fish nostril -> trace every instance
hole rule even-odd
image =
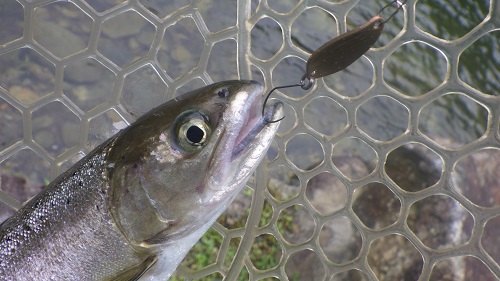
[[[229,95],[229,90],[226,88],[222,88],[224,89],[220,89],[217,93],[217,95],[221,98],[227,98]]]

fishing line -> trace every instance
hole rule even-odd
[[[385,23],[392,19],[403,7],[408,0],[401,1],[393,0],[378,11],[377,15],[355,29],[337,36],[324,44],[312,53],[306,63],[306,72],[302,77],[299,84],[294,84],[275,87],[267,94],[262,106],[262,114],[264,117],[265,107],[269,98],[274,91],[280,89],[296,87],[300,87],[304,90],[308,90],[313,87],[316,79],[333,74],[346,68],[367,52],[375,43],[378,39],[383,29]],[[396,2],[397,8],[386,20],[379,15],[386,9],[394,4]],[[275,123],[284,119],[284,116],[276,120],[264,120],[268,123]]]

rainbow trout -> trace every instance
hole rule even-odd
[[[282,115],[281,103],[270,106],[261,114],[263,87],[255,81],[227,81],[210,85],[181,96],[154,109],[102,144],[67,171],[54,180],[47,188],[31,200],[13,216],[0,225],[0,279],[5,280],[167,280],[189,250],[225,209],[244,185],[264,156],[278,128],[278,123],[268,123]]]

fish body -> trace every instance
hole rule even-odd
[[[278,124],[265,122],[282,114],[280,104],[268,107],[264,117],[260,114],[262,86],[256,82],[239,80],[216,83],[183,95],[148,112],[133,124],[99,146],[71,168],[57,178],[44,190],[0,226],[0,275],[3,280],[167,280],[191,247],[226,208],[241,189],[262,159],[276,132]]]

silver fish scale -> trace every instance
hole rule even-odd
[[[128,245],[125,239],[112,223],[106,202],[109,185],[105,185],[105,158],[107,154],[107,147],[98,151],[80,166],[76,166],[62,175],[62,180],[58,189],[46,189],[53,194],[43,196],[42,200],[28,202],[28,207],[24,212],[15,214],[21,219],[15,217],[4,222],[4,233],[0,233],[0,275],[10,280],[17,280],[6,273],[19,274],[25,278],[31,278],[38,280],[52,280],[51,274],[56,275],[58,280],[70,280],[75,272],[79,272],[79,276],[87,276],[87,280],[100,280],[107,276],[117,268],[124,268],[139,261],[135,253]],[[37,254],[58,255],[51,260],[61,262],[71,271],[66,272],[63,267],[56,267],[48,260],[35,265],[34,268],[46,268],[55,267],[53,272],[42,276],[37,271],[31,272],[23,271],[24,255],[34,256],[33,260],[44,261],[36,258]],[[57,244],[46,245],[38,244],[47,235],[55,236],[52,240]],[[83,257],[71,254],[80,246],[86,249],[88,256]],[[81,268],[75,270],[75,264],[80,264]],[[56,236],[66,236],[67,237],[59,240]],[[68,243],[60,246],[56,243]],[[61,221],[61,216],[68,219]],[[87,226],[90,221],[93,227]]]
[[[500,277],[500,176],[500,71],[500,0],[428,1],[407,0],[408,4],[387,23],[375,47],[346,70],[322,79],[308,92],[297,89],[282,90],[271,97],[284,101],[286,116],[265,162],[257,171],[254,179],[207,235],[197,246],[180,266],[172,280],[381,280],[496,280]],[[46,177],[54,178],[79,158],[151,108],[182,93],[216,81],[232,79],[257,79],[268,88],[297,82],[304,73],[305,63],[311,52],[333,37],[361,25],[389,1],[316,1],[206,0],[202,1],[100,0],[56,1],[3,0],[0,9],[0,167],[40,182]],[[1,184],[0,209],[4,219],[38,190],[20,186],[13,190]],[[36,231],[19,228],[16,232],[20,243]],[[15,245],[12,240],[2,247],[2,255],[8,255]],[[28,226],[40,218],[33,213]]]

